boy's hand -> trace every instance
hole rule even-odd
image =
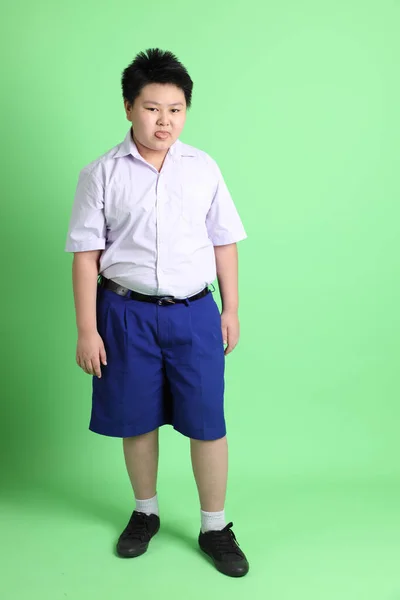
[[[240,331],[240,327],[238,315],[236,311],[231,312],[227,311],[223,311],[221,314],[221,322],[223,338],[224,344],[228,344],[224,352],[225,356],[231,352],[236,346],[239,340]]]
[[[107,365],[106,354],[104,344],[102,339],[98,332],[94,331],[89,333],[82,333],[78,335],[77,349],[76,354],[76,362],[87,374],[94,375],[101,379],[100,360],[103,365]]]

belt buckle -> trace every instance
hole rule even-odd
[[[159,297],[157,302],[160,306],[163,305],[164,301],[167,303],[171,304],[175,304],[174,297],[172,296],[161,296],[163,297]]]

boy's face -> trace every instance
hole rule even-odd
[[[136,98],[132,108],[125,99],[124,102],[127,119],[132,122],[134,139],[148,150],[165,155],[169,148],[179,137],[184,127],[186,116],[186,106],[185,95],[181,89],[171,84],[159,84],[153,83],[145,86],[141,91],[140,95]],[[165,131],[169,134],[158,138],[156,132]]]

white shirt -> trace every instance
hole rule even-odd
[[[177,140],[169,148],[160,172],[140,155],[131,135],[131,127],[123,141],[83,168],[79,174],[65,248],[66,253],[102,249],[99,273],[125,287],[148,295],[172,295],[178,298],[184,298],[196,293],[217,279],[214,246],[230,244],[245,239],[247,235],[217,163],[206,152]]]

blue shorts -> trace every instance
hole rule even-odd
[[[111,290],[97,287],[97,329],[103,340],[107,356],[107,365],[101,365],[102,378],[93,375],[92,388],[92,409],[89,429],[99,434],[116,437],[129,437],[146,433],[166,424],[172,425],[178,432],[190,438],[204,440],[214,440],[225,436],[226,430],[224,415],[224,380],[225,360],[220,311],[211,291],[202,298],[190,302],[165,305],[160,305],[122,297]]]

